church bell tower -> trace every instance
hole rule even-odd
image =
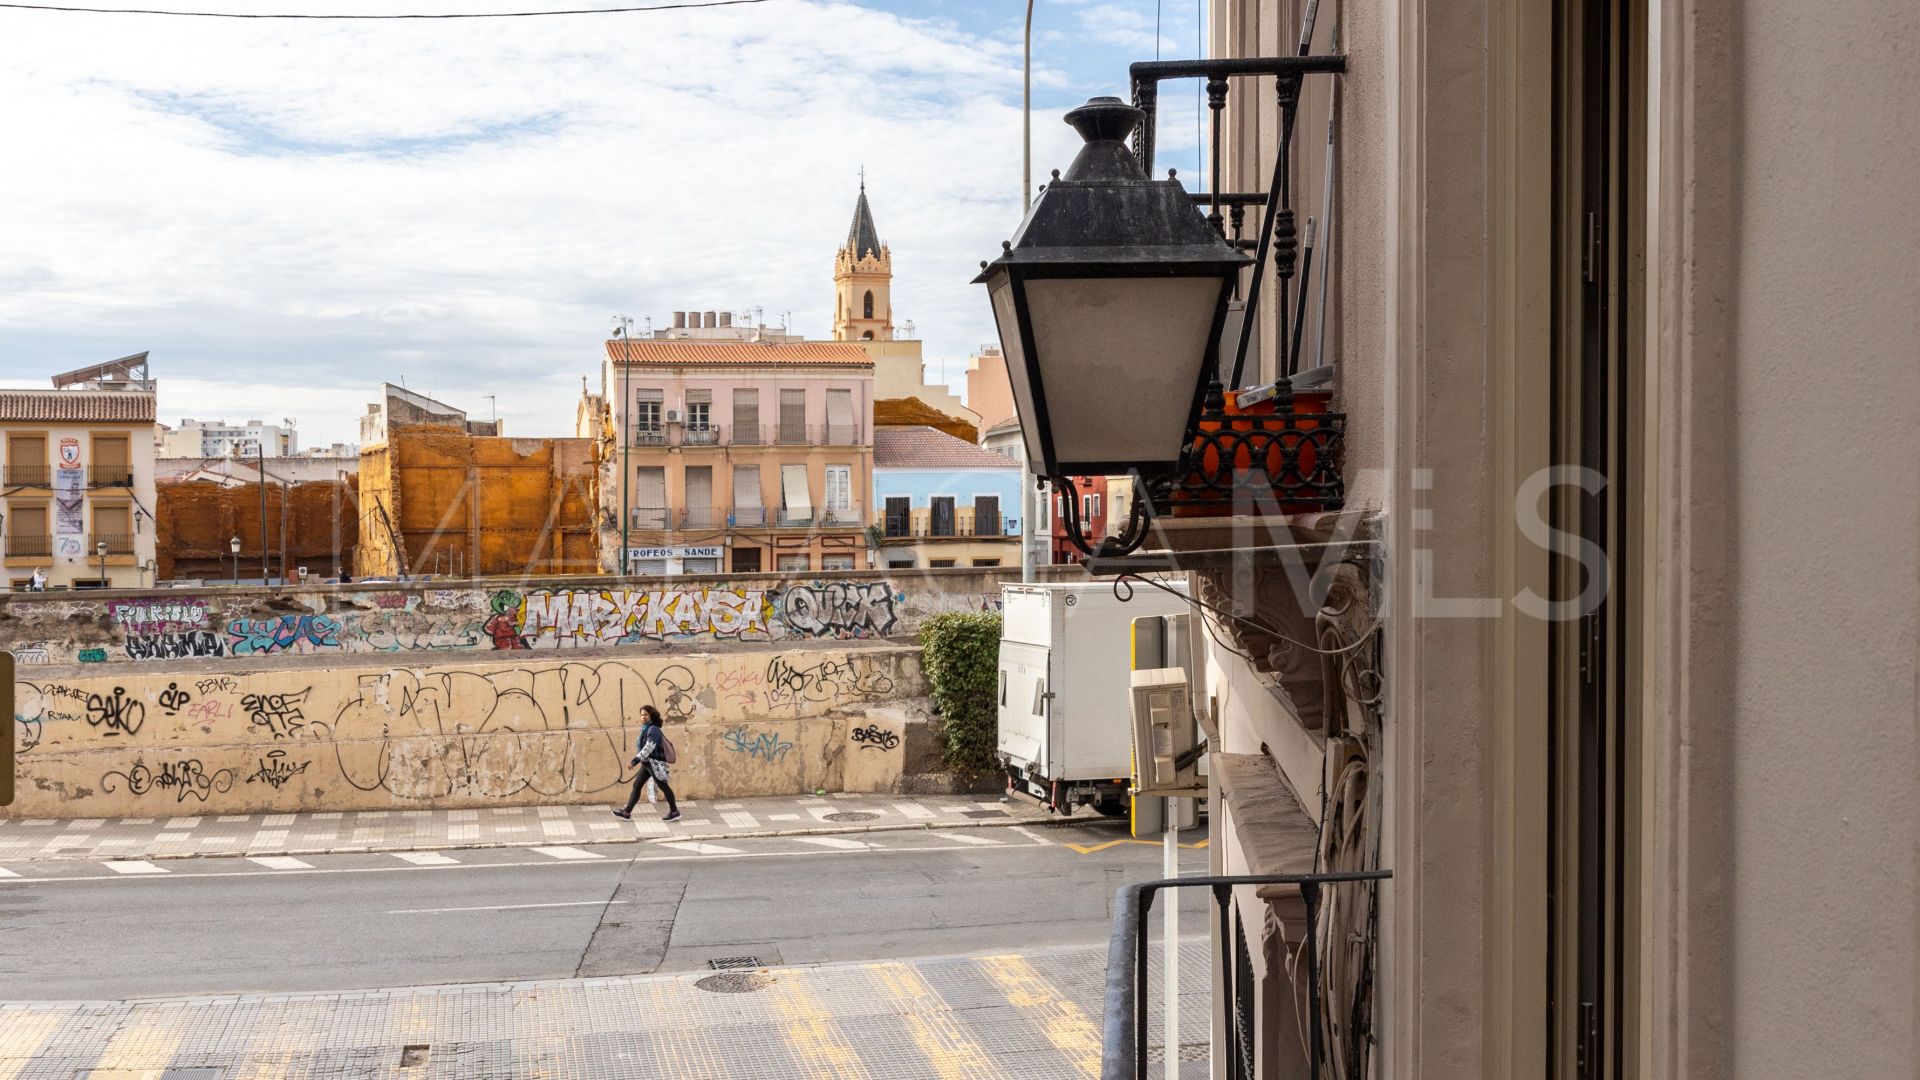
[[[843,341],[890,340],[894,337],[890,299],[891,262],[889,249],[879,238],[867,198],[863,177],[846,243],[836,254],[834,278],[836,297],[833,339]]]

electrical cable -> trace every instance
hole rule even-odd
[[[1378,621],[1364,633],[1357,635],[1356,640],[1335,649],[1323,649],[1294,639],[1254,620],[1231,613],[1158,582],[1135,573],[1127,572],[1116,576],[1113,587],[1114,596],[1123,603],[1131,601],[1133,591],[1130,582],[1138,581],[1197,605],[1222,618],[1237,623],[1311,653],[1328,656],[1339,656],[1356,650],[1371,640],[1371,635],[1380,625]]]
[[[483,19],[638,13],[675,10],[712,8],[772,2],[772,0],[681,0],[677,2],[640,6],[487,12],[362,14],[338,13],[266,13],[128,8],[105,8],[59,5],[0,2],[0,9],[72,13],[144,15],[251,20],[292,20],[371,21]]]

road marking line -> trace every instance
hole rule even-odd
[[[945,839],[965,844],[985,846],[1004,846],[1004,841],[989,837],[957,832],[942,837]]]
[[[170,872],[166,869],[148,861],[134,860],[126,861],[106,861],[102,865],[116,873],[123,874],[162,874]]]
[[[42,1047],[71,1014],[46,1011],[16,1011],[0,1013],[0,1080],[13,1080],[28,1066],[34,1064],[34,1059]]]
[[[555,846],[557,847],[535,847],[530,850],[561,860],[571,860],[602,859],[606,857],[602,854],[588,851],[575,847]]]
[[[916,970],[898,961],[868,965],[867,970],[889,995],[912,1006],[898,1010],[895,1016],[902,1022],[939,1080],[970,1080],[975,1077],[995,1075],[996,1070],[985,1050],[970,1039],[955,1018],[952,1010]]]
[[[624,905],[633,902],[628,900],[591,900],[587,901],[470,906],[417,909],[400,909],[388,910],[387,914],[454,913],[484,911],[496,911],[569,907],[602,907],[612,905]]]
[[[17,877],[22,876],[18,873],[4,868],[0,868],[0,878],[9,877]]]
[[[1000,988],[1008,1003],[1018,1011],[1032,1013],[1050,1042],[1088,1077],[1100,1076],[1102,1061],[1102,1038],[1098,1028],[1076,1004],[1060,995],[1024,958],[1012,955],[979,958],[975,963]]]
[[[1097,844],[1085,845],[1070,843],[1061,843],[1064,847],[1082,854],[1092,854],[1107,850],[1117,846],[1131,844],[1162,847],[1164,842],[1159,839],[1129,838],[1117,839]],[[1206,849],[1208,841],[1204,839],[1195,843],[1178,845],[1182,849],[1191,850]]]
[[[846,1041],[830,1013],[807,988],[811,976],[801,971],[786,972],[768,991],[770,1008],[783,1018],[788,1041],[802,1076],[831,1080],[847,1078],[868,1078],[870,1074],[856,1049]]]
[[[439,852],[390,852],[394,857],[415,865],[428,866],[455,865],[458,861]]]
[[[248,861],[252,862],[270,869],[281,870],[314,869],[312,865],[300,859],[287,856],[264,856],[260,857],[251,857]]]
[[[742,853],[740,849],[693,841],[673,841],[662,843],[656,846],[705,855],[736,854]]]
[[[797,842],[844,850],[867,849],[873,845],[860,841],[831,836],[803,836],[794,838]]]

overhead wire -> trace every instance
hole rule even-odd
[[[400,13],[298,13],[242,12],[133,8],[110,8],[64,5],[0,2],[0,9],[69,13],[135,15],[252,20],[321,20],[344,21],[457,20],[644,13],[648,12],[712,8],[767,3],[774,0],[679,0],[661,4],[599,8],[548,9],[498,12]]]

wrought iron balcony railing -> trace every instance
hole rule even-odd
[[[1109,950],[1104,1022],[1102,1080],[1145,1080],[1148,1076],[1148,914],[1159,891],[1182,888],[1209,888],[1218,916],[1216,930],[1229,926],[1233,887],[1245,885],[1298,885],[1306,910],[1307,931],[1300,947],[1304,949],[1302,973],[1307,982],[1309,1077],[1321,1078],[1324,1055],[1318,923],[1327,886],[1351,883],[1375,883],[1391,879],[1390,870],[1320,874],[1213,876],[1154,880],[1126,885],[1118,891]],[[1223,1029],[1227,1034],[1226,1075],[1232,1080],[1255,1076],[1250,1053],[1253,994],[1250,969],[1236,962],[1231,940],[1221,932],[1219,961]]]
[[[5,550],[6,556],[10,558],[50,558],[52,554],[52,535],[29,535],[10,535],[6,537]]]
[[[4,481],[8,486],[49,487],[53,478],[51,467],[43,463],[20,463],[8,462],[4,467]]]
[[[87,551],[87,555],[98,555],[101,549],[101,545],[105,545],[105,555],[130,555],[134,553],[134,539],[132,534],[120,533],[94,533],[89,536]]]
[[[133,479],[131,464],[96,464],[89,467],[89,481],[92,486],[131,486]]]

